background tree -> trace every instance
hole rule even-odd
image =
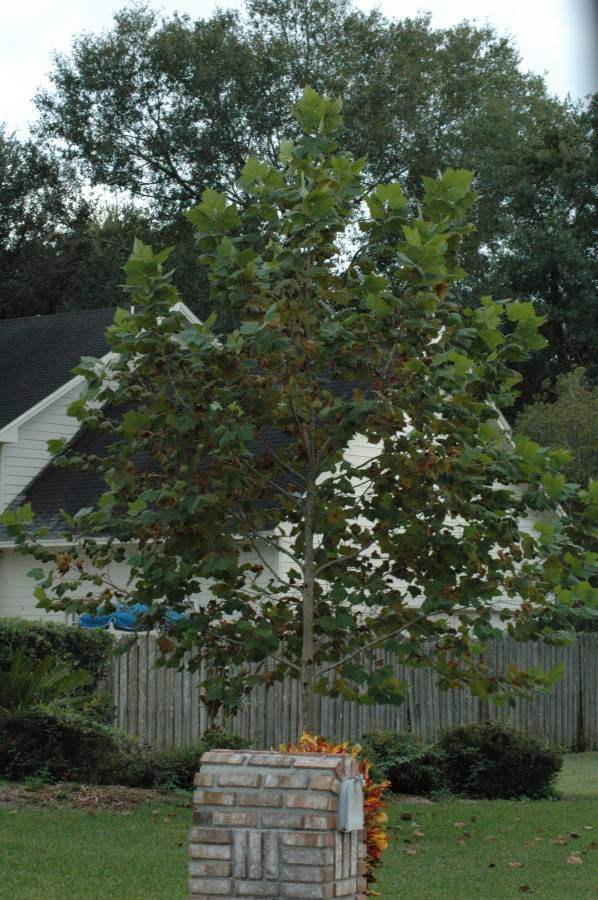
[[[77,37],[70,54],[56,56],[52,89],[38,94],[41,137],[55,142],[93,185],[125,191],[152,209],[161,223],[180,223],[180,212],[197,201],[206,187],[227,191],[229,197],[240,199],[234,178],[249,153],[274,163],[282,134],[297,135],[287,98],[298,97],[305,83],[344,100],[345,143],[356,156],[368,155],[365,184],[398,179],[411,194],[421,196],[422,176],[449,166],[474,170],[479,198],[475,213],[476,229],[463,247],[463,265],[472,277],[460,289],[465,301],[486,291],[533,298],[540,312],[548,316],[549,347],[525,373],[524,400],[536,393],[543,379],[584,364],[595,378],[596,341],[595,194],[596,169],[595,118],[580,105],[549,96],[543,78],[520,71],[515,46],[491,29],[466,23],[446,29],[433,28],[428,15],[398,21],[385,18],[379,10],[363,14],[345,0],[247,0],[246,17],[222,10],[205,20],[179,16],[163,19],[146,7],[128,8],[117,14],[112,32]],[[187,302],[194,302],[206,285],[187,297],[189,283],[177,277]]]
[[[196,307],[205,310],[200,301],[207,288],[198,266],[191,226],[159,226],[143,208],[129,201],[119,204],[91,197],[73,167],[52,153],[45,151],[35,141],[21,141],[0,130],[0,318],[45,314],[72,309],[115,306],[124,299],[122,288],[122,271],[135,236],[148,241],[171,243],[173,236],[179,242],[173,261],[177,267],[177,282]]]
[[[235,706],[253,681],[295,676],[302,684],[304,727],[314,728],[314,690],[372,702],[401,702],[406,687],[373,654],[381,646],[408,664],[432,667],[444,687],[468,686],[476,695],[498,699],[546,681],[538,672],[489,672],[479,651],[485,640],[498,634],[497,615],[520,640],[540,637],[588,612],[593,596],[588,580],[596,558],[579,547],[577,530],[586,535],[598,495],[587,493],[588,511],[576,521],[555,515],[574,490],[559,471],[565,456],[522,438],[511,447],[496,427],[497,411],[513,402],[517,363],[543,343],[532,303],[492,301],[464,308],[451,293],[464,275],[458,259],[472,205],[471,172],[450,169],[437,179],[425,179],[422,205],[408,201],[398,181],[366,188],[363,173],[366,163],[338,149],[340,101],[327,100],[308,88],[295,108],[300,142],[282,141],[276,166],[249,158],[236,185],[242,204],[208,188],[189,216],[197,230],[202,263],[208,270],[214,308],[230,308],[241,323],[224,338],[213,331],[214,319],[195,326],[171,310],[179,295],[162,267],[170,250],[155,254],[139,241],[127,266],[127,287],[136,312],[119,311],[107,339],[118,360],[110,371],[86,359],[78,370],[88,379],[88,391],[70,408],[84,423],[83,436],[69,449],[56,445],[62,464],[90,466],[103,475],[108,488],[96,505],[65,522],[71,547],[56,554],[28,540],[23,528],[32,510],[8,511],[3,521],[36,556],[51,567],[34,571],[43,607],[74,611],[111,605],[116,598],[149,605],[148,621],[162,623],[166,607],[189,611],[161,647],[178,661],[190,650],[194,666],[209,663],[202,696],[212,706]],[[127,560],[132,576],[125,590],[112,584],[106,570],[112,559]],[[357,433],[377,448],[372,457],[357,461],[346,449]],[[357,222],[365,241],[348,261],[343,259],[344,238]],[[546,512],[547,519],[528,535],[519,525],[529,508]],[[207,591],[196,609],[188,610],[189,597],[203,588]]]
[[[567,468],[569,478],[585,487],[591,479],[598,479],[598,389],[589,382],[583,369],[579,368],[558,377],[553,391],[547,390],[526,407],[518,417],[516,424],[517,430],[543,445],[561,448],[571,452],[571,461]]]

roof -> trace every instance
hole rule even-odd
[[[64,510],[73,516],[81,509],[94,505],[107,488],[105,481],[98,472],[71,467],[67,468],[57,465],[51,460],[11,503],[9,507],[14,508],[30,502],[35,515],[34,528],[46,527],[48,539],[63,535],[65,529],[65,522],[60,510]],[[107,439],[92,431],[81,431],[71,442],[72,449],[83,454],[90,453],[101,453]],[[0,540],[11,540],[4,527],[0,525]]]
[[[115,308],[103,308],[92,310],[67,312],[55,314],[0,320],[0,430],[6,426],[74,378],[71,370],[79,363],[82,356],[103,357],[108,351],[105,338],[105,330],[113,321]]]

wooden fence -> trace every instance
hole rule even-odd
[[[518,700],[515,708],[496,708],[493,704],[479,701],[462,690],[443,692],[437,688],[434,674],[424,670],[407,669],[382,652],[379,657],[387,664],[393,664],[398,677],[409,682],[408,697],[402,706],[364,706],[340,699],[317,697],[317,732],[341,739],[358,740],[366,731],[380,729],[409,730],[425,738],[431,738],[444,728],[455,724],[479,721],[489,718],[507,720],[524,731],[541,736],[568,749],[598,749],[598,634],[587,634],[565,648],[539,643],[518,643],[509,638],[489,643],[484,654],[496,670],[504,670],[511,662],[521,668],[536,666],[548,670],[558,663],[564,663],[565,673],[550,693],[536,696],[533,700]],[[206,710],[198,701],[199,674],[154,667],[158,653],[155,636],[145,634],[126,654],[114,658],[111,684],[116,712],[115,725],[155,747],[187,746],[196,743],[209,723]],[[260,749],[294,740],[302,731],[298,684],[290,680],[274,684],[271,688],[257,687],[240,713],[224,724],[233,731],[248,738]]]

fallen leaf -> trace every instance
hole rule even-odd
[[[464,845],[466,844],[466,840],[462,837],[461,837],[456,840],[456,844],[459,845]]]
[[[412,835],[418,838],[423,838],[425,835],[425,833],[420,830],[414,830]]]
[[[582,860],[579,854],[579,851],[574,851],[567,857],[566,861],[568,865],[582,864]]]
[[[150,817],[153,825],[156,825],[158,820],[159,815],[159,811],[155,810],[150,810]]]
[[[587,849],[593,850],[597,850],[598,848],[598,843],[593,841],[587,845]]]
[[[414,855],[417,853],[417,849],[415,847],[411,846],[405,849],[405,853],[409,855]]]
[[[580,837],[579,833],[575,832],[571,832],[570,834],[571,838],[572,838],[576,839]]]
[[[528,884],[523,884],[525,885],[520,885],[517,890],[521,893],[531,893],[532,889],[530,885]]]
[[[513,870],[522,868],[523,864],[519,862],[510,862],[509,864],[508,862],[508,867]]]
[[[407,812],[404,812],[400,814],[400,819],[403,821],[411,821],[412,819],[412,814]]]
[[[463,838],[468,839],[470,839],[472,836],[470,832],[466,831],[465,830],[462,834]]]
[[[466,824],[464,821],[456,821],[458,822],[454,822],[454,827],[457,828],[464,828]]]
[[[555,845],[564,846],[567,844],[567,840],[564,835],[559,835],[554,840]]]
[[[585,830],[593,830],[593,826],[585,825],[583,826]]]

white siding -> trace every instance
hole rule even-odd
[[[40,565],[32,557],[25,557],[8,550],[0,550],[0,617],[19,617],[32,620],[37,619],[46,619],[61,622],[66,622],[66,614],[62,613],[48,614],[36,607],[37,602],[33,594],[36,582],[31,578],[27,577],[27,572]]]
[[[75,435],[79,427],[78,421],[67,415],[67,409],[71,402],[79,396],[83,386],[78,385],[65,395],[55,401],[18,428],[18,442],[2,444],[0,451],[1,455],[0,474],[2,481],[0,493],[1,508],[6,507],[42,469],[51,458],[47,448],[48,439],[65,438],[70,439]]]
[[[31,569],[44,567],[32,557],[20,555],[12,550],[0,550],[0,617],[19,617],[32,620],[47,619],[62,622],[73,619],[64,613],[47,613],[37,607],[37,601],[33,593],[37,582],[26,575]],[[124,589],[128,580],[129,568],[123,563],[112,562],[108,568],[107,573],[111,581],[116,587]],[[201,592],[192,597],[195,608],[199,608],[201,602],[209,599],[209,585],[206,583]],[[274,568],[277,563],[276,553],[271,547],[263,547],[262,555]],[[242,562],[259,562],[258,554],[252,553],[242,555]]]

